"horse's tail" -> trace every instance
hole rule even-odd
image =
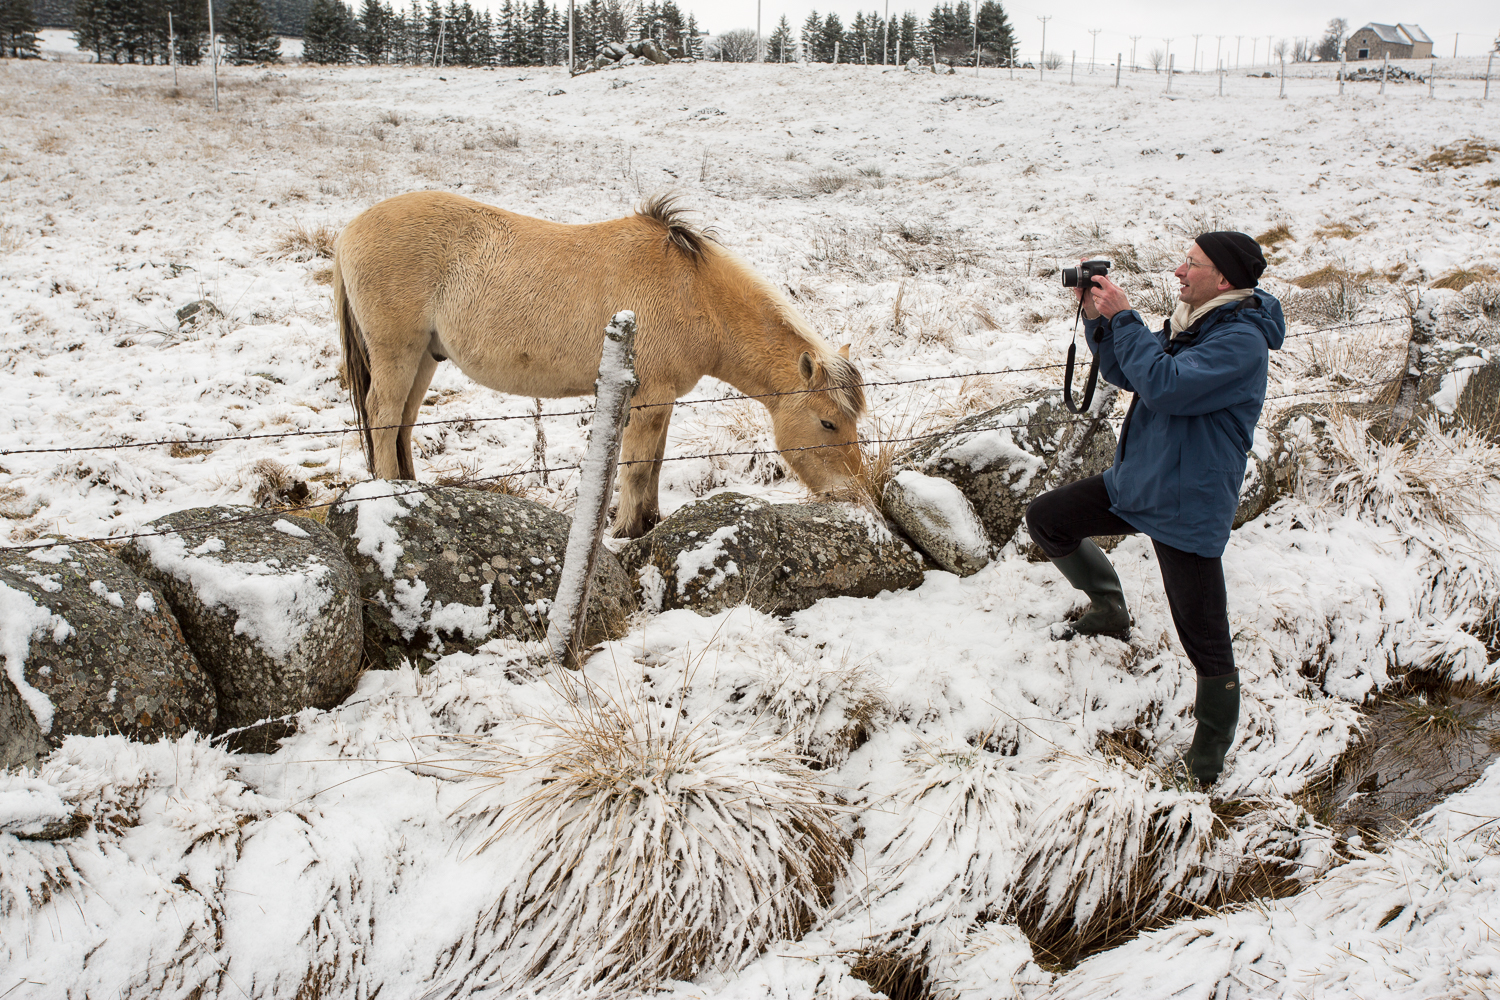
[[[369,356],[362,336],[349,304],[340,261],[335,255],[332,286],[343,362],[342,369],[343,380],[349,393],[370,474],[375,475],[374,447],[367,405],[367,397],[371,383]]]

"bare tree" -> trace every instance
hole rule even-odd
[[[1054,51],[1048,53],[1044,61],[1044,67],[1048,70],[1054,71],[1060,68],[1064,63],[1064,59],[1059,52]]]
[[[1328,23],[1325,33],[1318,44],[1316,52],[1318,59],[1325,62],[1334,62],[1339,60],[1341,48],[1348,29],[1348,22],[1342,18],[1333,18]]]
[[[1289,53],[1290,45],[1287,39],[1284,38],[1277,40],[1272,50],[1272,54],[1280,61],[1285,61]]]
[[[1302,38],[1298,38],[1293,46],[1292,59],[1294,63],[1310,62],[1313,58],[1314,52],[1314,46],[1310,39]]]
[[[1149,54],[1148,58],[1155,72],[1160,73],[1165,57],[1164,51],[1160,49],[1153,49]]]
[[[757,40],[755,31],[751,29],[735,29],[718,34],[710,43],[708,58],[726,62],[753,62],[756,56]]]

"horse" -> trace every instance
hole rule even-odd
[[[634,310],[637,320],[635,361],[638,384],[622,443],[619,502],[612,530],[616,537],[640,537],[659,522],[659,476],[673,404],[707,374],[728,383],[770,410],[778,450],[795,474],[816,494],[845,488],[862,469],[856,424],[866,408],[861,378],[845,346],[835,352],[780,291],[723,246],[714,232],[689,225],[672,196],[652,197],[631,216],[598,223],[564,224],[523,216],[447,192],[418,192],[394,196],[363,211],[340,233],[335,245],[332,287],[345,375],[370,472],[375,478],[415,480],[411,429],[438,363],[451,360],[470,378],[497,391],[540,399],[592,394],[602,353],[604,328],[617,310]]]

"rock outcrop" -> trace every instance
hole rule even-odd
[[[336,538],[318,522],[300,517],[277,517],[251,507],[221,506],[183,511],[151,522],[147,530],[169,533],[135,539],[120,552],[123,559],[161,589],[195,656],[212,679],[218,694],[219,731],[244,728],[260,720],[288,715],[307,707],[332,708],[352,691],[361,663],[362,631],[358,581]],[[287,722],[278,729],[257,728],[253,737],[230,741],[237,749],[272,750],[275,739],[295,729]]]
[[[1007,545],[1022,522],[1027,504],[1044,489],[1100,473],[1112,463],[1116,437],[1106,419],[1107,408],[1088,419],[1071,415],[1064,407],[1059,390],[1045,390],[1032,393],[960,421],[948,431],[905,452],[896,460],[897,469],[909,469],[953,482],[972,506],[993,546]],[[1066,475],[1052,476],[1058,456],[1071,457]]]
[[[103,548],[87,543],[60,543],[21,553],[10,553],[0,563],[0,650],[6,668],[0,682],[0,766],[29,763],[70,735],[119,734],[145,741],[213,730],[217,717],[215,688],[190,650],[160,591]]]
[[[916,587],[923,579],[921,556],[878,515],[852,505],[831,503],[775,504],[734,493],[725,493],[684,506],[642,537],[631,541],[620,553],[621,560],[640,586],[645,608],[658,611],[686,607],[706,616],[743,603],[772,614],[789,614],[830,596],[871,596],[882,591]]]
[[[521,497],[453,487],[422,486],[407,481],[370,481],[351,488],[333,505],[327,522],[356,571],[364,601],[366,649],[374,667],[397,667],[405,659],[420,665],[452,651],[472,652],[494,637],[507,636],[537,640],[545,636],[548,610],[556,592],[570,525],[568,516]],[[592,644],[624,633],[626,616],[634,609],[633,589],[617,557],[601,551],[591,589],[585,640]]]
[[[915,544],[943,569],[961,576],[969,576],[981,569],[990,561],[994,548],[972,506],[959,488],[948,480],[922,474],[908,469],[897,474],[887,486],[882,499],[885,513]]]

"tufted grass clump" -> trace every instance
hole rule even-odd
[[[606,992],[646,990],[667,979],[691,979],[708,971],[731,972],[745,965],[776,940],[797,938],[822,914],[846,865],[845,837],[813,777],[788,744],[722,728],[710,720],[686,723],[678,712],[642,696],[612,699],[587,686],[570,694],[566,717],[542,720],[536,745],[483,776],[527,782],[533,789],[512,807],[485,846],[522,834],[532,840],[521,875],[503,890],[497,911],[510,926],[500,948],[524,959],[521,974],[529,989]]]

